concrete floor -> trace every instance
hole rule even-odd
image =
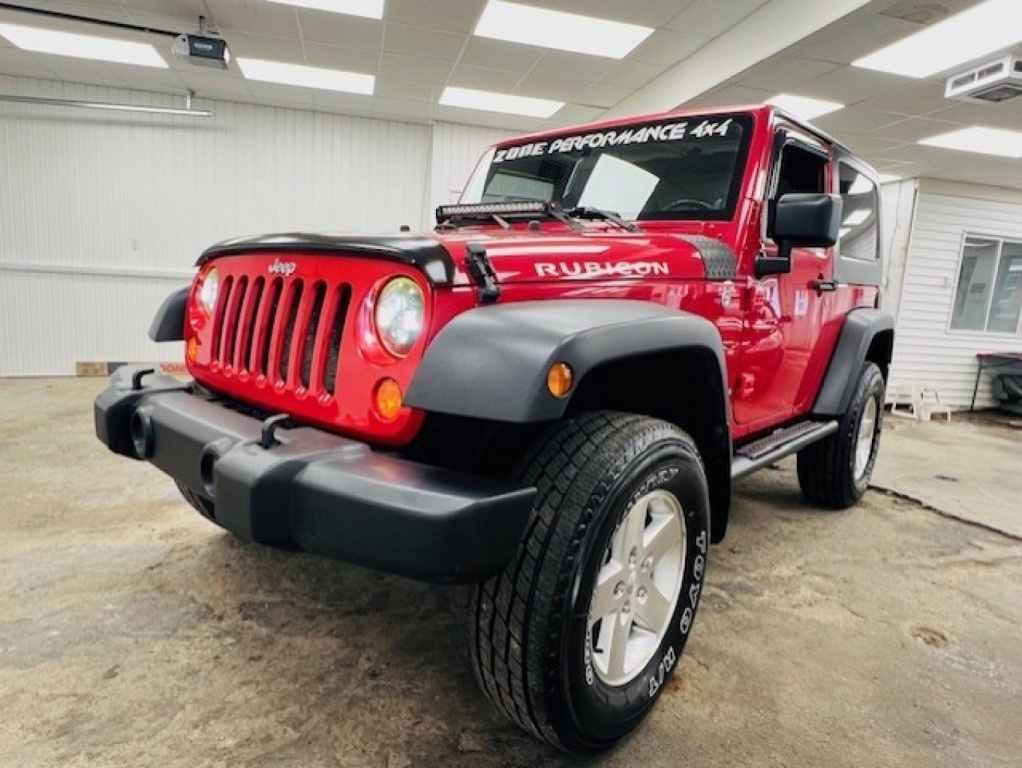
[[[470,673],[464,630],[465,589],[431,587],[325,560],[245,545],[198,517],[177,496],[170,481],[153,469],[109,454],[92,436],[91,398],[104,384],[97,379],[0,381],[0,488],[4,502],[0,551],[0,765],[5,766],[516,766],[560,765],[566,759],[515,729],[489,710]],[[606,766],[1018,766],[1022,760],[1022,548],[1018,521],[1022,515],[1022,432],[962,423],[919,425],[889,420],[876,481],[893,493],[873,490],[855,510],[829,514],[808,508],[799,496],[790,461],[740,484],[727,540],[713,550],[705,597],[687,653],[653,716],[629,741],[590,764]],[[979,525],[950,519],[964,509]],[[998,489],[979,484],[997,476]]]

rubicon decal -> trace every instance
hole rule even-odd
[[[534,267],[537,276],[544,277],[570,277],[589,276],[596,277],[619,276],[669,276],[671,272],[668,262],[652,262],[648,261],[630,262],[565,261],[557,262],[535,262]]]
[[[286,277],[290,276],[297,271],[297,264],[293,262],[283,262],[278,259],[276,259],[273,264],[269,266],[268,271],[271,274],[282,275]]]

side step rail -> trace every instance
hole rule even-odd
[[[840,422],[834,420],[824,422],[804,421],[776,431],[764,437],[738,448],[732,461],[731,470],[732,480],[738,479],[794,453],[811,444],[837,431]]]

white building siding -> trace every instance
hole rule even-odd
[[[432,206],[449,200],[449,189],[459,188],[486,145],[513,132],[440,124],[436,126],[204,100],[195,107],[213,109],[212,119],[101,112],[20,104],[0,104],[0,376],[74,373],[75,361],[179,359],[177,348],[160,349],[145,336],[153,312],[167,294],[190,279],[192,263],[204,247],[225,238],[271,231],[396,231],[400,225],[433,226]],[[51,97],[180,106],[179,97],[0,76],[0,91]]]
[[[436,123],[433,128],[433,151],[432,155],[430,203],[423,226],[431,227],[436,223],[434,214],[436,207],[455,201],[486,148],[490,145],[514,135],[513,131],[489,128],[459,125],[447,123]]]
[[[969,408],[978,365],[977,352],[1022,351],[1022,335],[949,330],[949,322],[954,300],[962,243],[966,233],[1022,239],[1022,195],[964,185],[954,185],[922,180],[897,316],[895,349],[890,382],[892,386],[916,384],[933,387],[939,391],[943,402],[956,408]],[[988,377],[984,374],[976,399],[976,407],[994,406]]]

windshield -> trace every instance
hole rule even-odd
[[[481,161],[460,199],[463,204],[530,200],[552,201],[567,210],[583,207],[612,211],[627,219],[728,219],[734,212],[751,131],[751,118],[747,115],[665,119],[657,122],[559,136],[554,138],[491,149]]]

